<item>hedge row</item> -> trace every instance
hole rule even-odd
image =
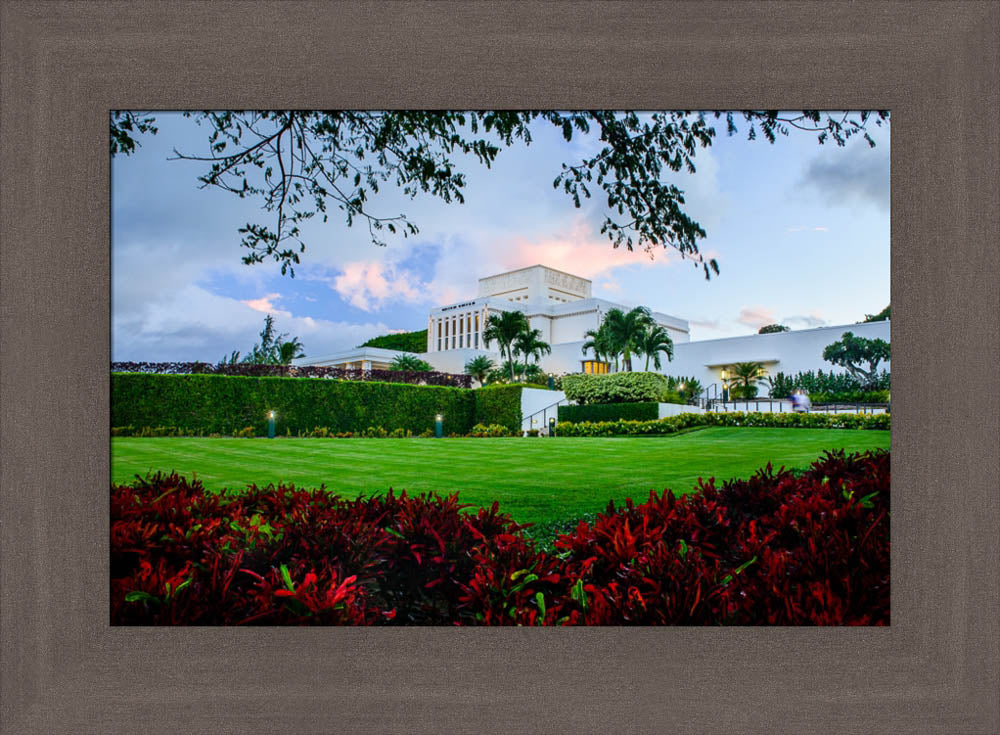
[[[436,415],[442,414],[445,434],[466,434],[475,423],[476,403],[473,391],[459,388],[386,383],[293,378],[204,375],[111,374],[111,426],[173,426],[188,434],[231,434],[251,427],[257,435],[267,435],[268,411],[275,411],[276,434],[307,432],[321,425],[334,432],[359,432],[371,427],[380,427],[390,432],[400,429],[418,434],[433,429]],[[480,424],[502,423],[483,413]]]
[[[655,402],[636,402],[629,403],[575,405],[558,406],[558,421],[563,422],[572,422],[576,423],[587,421],[594,422],[624,420],[632,420],[636,421],[655,420],[659,418],[659,404]]]
[[[692,427],[723,426],[789,428],[816,428],[889,430],[891,425],[891,414],[846,414],[730,412],[698,414],[687,413],[652,421],[629,421],[625,420],[598,422],[562,422],[557,425],[557,435],[568,437],[655,435],[671,434]]]
[[[522,419],[521,403],[522,385],[498,385],[485,386],[474,391],[475,399],[474,417],[475,423],[485,425],[498,424],[503,426],[512,432],[520,432]]]
[[[221,363],[214,365],[202,362],[111,362],[111,373],[194,374],[208,374],[253,377],[293,377],[385,382],[472,388],[472,375],[456,374],[433,371],[359,369],[336,366],[295,366],[275,364]]]

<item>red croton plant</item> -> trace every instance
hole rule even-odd
[[[328,493],[277,486],[216,494],[177,475],[156,475],[133,484],[111,487],[111,618],[113,624],[170,625],[302,624],[407,625],[881,625],[889,623],[890,459],[887,451],[854,455],[828,453],[802,475],[766,467],[747,480],[700,483],[692,494],[651,493],[645,503],[614,507],[556,540],[554,553],[545,553],[496,505],[469,513],[456,497],[395,495],[349,500]]]

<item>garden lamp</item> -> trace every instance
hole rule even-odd
[[[555,417],[549,417],[549,436],[552,437],[556,436],[556,421]]]
[[[273,410],[268,412],[268,438],[272,440],[275,436],[275,413]]]
[[[443,435],[443,418],[442,414],[437,414],[435,417],[435,436],[440,439]]]

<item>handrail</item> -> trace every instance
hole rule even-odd
[[[556,402],[540,409],[527,416],[522,417],[521,424],[522,422],[522,430],[525,425],[525,422],[528,422],[528,428],[532,427],[530,421],[540,414],[545,418],[548,410],[556,407],[565,403],[569,403],[570,399],[564,397]]]

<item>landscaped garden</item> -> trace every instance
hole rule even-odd
[[[112,374],[111,620],[116,624],[391,624],[523,625],[672,624],[886,624],[889,620],[889,416],[687,412],[655,420],[636,403],[582,405],[575,421],[560,421],[556,437],[521,436],[521,385],[462,387],[305,378],[188,374]],[[624,400],[656,398],[674,387],[646,379],[646,396],[638,375],[626,381],[598,376]]]
[[[770,462],[774,467],[805,468],[827,449],[843,449],[852,452],[889,447],[889,431],[712,427],[666,437],[445,438],[439,439],[324,439],[140,438],[118,437],[112,439],[112,480],[123,484],[151,471],[175,472],[200,479],[209,490],[281,483],[303,488],[325,487],[347,497],[385,493],[390,488],[411,493],[460,493],[460,501],[484,508],[495,501],[518,522],[538,524],[573,519],[602,510],[610,499],[621,503],[626,497],[643,498],[652,490],[670,489],[679,494],[691,491],[699,478],[723,480],[746,477]]]

